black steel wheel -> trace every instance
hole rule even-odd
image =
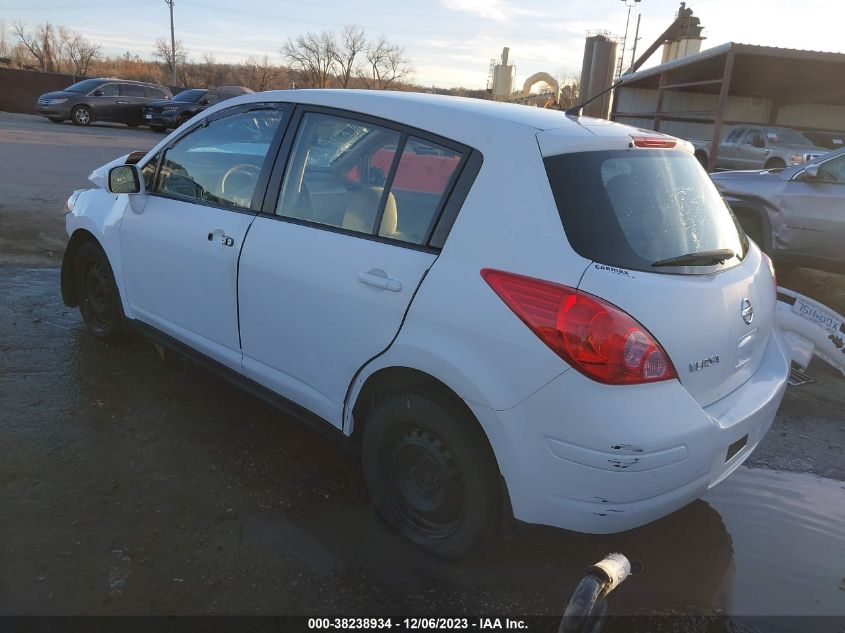
[[[99,338],[108,339],[122,338],[125,334],[125,324],[118,290],[110,264],[102,249],[94,242],[87,242],[79,248],[75,259],[76,287],[80,312],[90,332]]]
[[[74,108],[71,113],[71,120],[75,125],[86,126],[90,125],[93,121],[93,114],[88,106],[80,105]]]
[[[494,535],[499,504],[498,470],[486,439],[478,424],[439,396],[410,393],[391,396],[378,403],[368,417],[362,449],[364,472],[375,507],[385,522],[414,544],[445,558],[457,558],[467,555]]]

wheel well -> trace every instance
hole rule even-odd
[[[764,252],[770,253],[771,249],[771,233],[768,220],[765,210],[758,205],[750,202],[746,203],[738,203],[734,202],[731,206],[737,218],[743,226],[745,230]],[[753,234],[759,230],[759,235]]]
[[[63,303],[69,307],[77,307],[79,300],[74,272],[74,264],[78,250],[85,243],[91,241],[99,245],[99,243],[93,234],[84,229],[77,229],[71,236],[66,247],[62,260],[61,277],[61,292]]]
[[[786,163],[784,159],[777,157],[773,157],[766,161],[764,167],[767,169],[778,167],[785,167]]]
[[[477,418],[465,401],[446,384],[427,373],[409,367],[388,367],[377,371],[368,377],[359,393],[352,410],[353,416],[353,427],[351,439],[359,445],[366,427],[367,414],[383,399],[393,394],[410,391],[433,393],[445,404],[452,406],[472,425],[486,444],[489,455],[498,471],[499,465],[487,435]],[[502,518],[505,522],[506,529],[510,529],[507,519],[513,516],[508,488],[500,472],[502,511]]]

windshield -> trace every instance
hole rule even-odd
[[[622,268],[662,272],[677,272],[677,270],[653,267],[654,263],[691,254],[728,249],[737,255],[724,261],[723,267],[736,265],[747,252],[747,239],[733,214],[693,155],[675,150],[639,150],[634,149],[566,154],[544,158],[546,170],[569,242],[580,255],[597,262]]]
[[[813,147],[813,143],[806,137],[802,134],[790,128],[776,127],[767,127],[765,129],[768,142],[795,145],[799,145]]]
[[[102,80],[92,79],[88,79],[75,83],[64,90],[68,92],[83,93],[87,93],[94,89],[102,83]]]
[[[185,102],[194,103],[198,101],[207,91],[203,89],[194,89],[190,90],[186,90],[182,92],[173,97],[173,101]]]

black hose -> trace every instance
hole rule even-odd
[[[606,612],[606,608],[596,609],[596,603],[604,591],[605,582],[592,574],[588,574],[580,582],[573,593],[564,613],[557,633],[586,633],[599,630],[595,628],[595,623],[596,616],[603,616]],[[599,604],[604,605],[603,600]]]

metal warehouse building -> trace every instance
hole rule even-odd
[[[660,131],[687,139],[707,139],[711,141],[710,170],[714,166],[718,143],[723,135],[723,127],[743,123],[784,126],[802,130],[845,132],[845,54],[820,52],[741,44],[731,42],[625,76],[621,85],[616,88],[611,120]]]

